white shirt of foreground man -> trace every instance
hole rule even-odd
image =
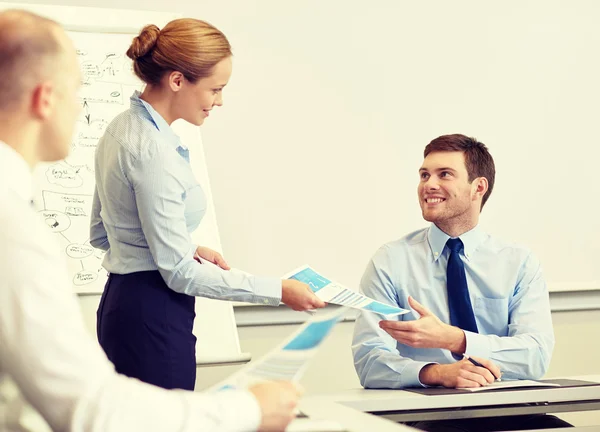
[[[59,257],[57,240],[30,205],[32,180],[27,163],[12,149],[0,141],[0,184],[6,185],[0,192],[0,273],[2,277],[0,294],[0,431],[40,430],[42,422],[17,395],[16,388],[8,382],[7,375],[12,378],[32,405],[40,411],[54,430],[95,431],[160,431],[255,430],[260,422],[260,409],[253,395],[246,391],[226,391],[211,395],[179,391],[166,391],[117,374],[99,346],[86,331],[75,296],[70,290],[66,266]]]

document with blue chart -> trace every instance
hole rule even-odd
[[[312,290],[319,298],[325,302],[377,313],[385,317],[391,317],[401,315],[410,311],[396,306],[386,304],[372,299],[326,278],[309,266],[306,265],[291,272],[284,277],[287,279],[294,279],[308,284]]]
[[[208,391],[223,390],[230,388],[245,388],[260,381],[279,380],[298,382],[323,341],[329,334],[338,321],[343,318],[348,309],[343,307],[330,313],[315,315],[275,349],[256,361],[251,363],[225,380],[211,387]]]

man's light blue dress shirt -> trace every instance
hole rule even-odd
[[[503,379],[538,379],[547,371],[554,345],[554,339],[547,288],[537,259],[526,248],[506,243],[490,236],[477,227],[459,237],[465,245],[462,254],[470,296],[479,333],[466,332],[466,354],[489,359],[498,365],[503,374]],[[408,306],[408,296],[412,296],[446,323],[449,323],[446,277],[449,249],[445,246],[449,236],[433,224],[428,228],[417,231],[399,240],[385,244],[377,251],[368,265],[361,281],[361,292],[377,300],[411,310],[397,319],[405,321],[418,319],[419,315]],[[382,317],[369,312],[362,312],[356,323],[353,341],[353,351],[355,366],[362,385],[368,388],[399,388],[420,386],[419,373],[425,365],[433,363],[448,364],[456,361],[449,350],[414,348],[399,343],[377,325]]]
[[[228,272],[209,264],[200,264],[193,258],[197,245],[193,244],[190,235],[198,226],[206,211],[207,203],[205,194],[195,178],[189,163],[185,159],[186,149],[172,129],[152,106],[140,98],[140,93],[136,91],[131,98],[131,107],[112,121],[98,144],[95,157],[95,175],[96,181],[90,230],[91,245],[107,251],[102,265],[111,273],[124,274],[141,271],[158,270],[169,287],[177,292],[196,296],[273,305],[278,305],[281,298],[281,279],[251,276],[237,272]]]

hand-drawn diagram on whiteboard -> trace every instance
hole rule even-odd
[[[115,116],[129,108],[129,98],[135,89],[141,90],[142,84],[133,73],[131,61],[125,54],[134,35],[69,32],[76,46],[80,65],[82,82],[79,97],[82,108],[72,140],[70,154],[65,160],[40,166],[36,171],[36,205],[48,228],[58,236],[67,260],[73,288],[77,292],[102,292],[106,279],[106,272],[101,265],[104,253],[92,247],[89,242],[89,225],[95,181],[94,176],[94,155],[97,144],[109,123]]]

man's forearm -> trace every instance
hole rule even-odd
[[[441,369],[439,364],[431,364],[423,367],[419,374],[419,379],[422,384],[429,386],[435,386],[442,385],[441,373]]]

